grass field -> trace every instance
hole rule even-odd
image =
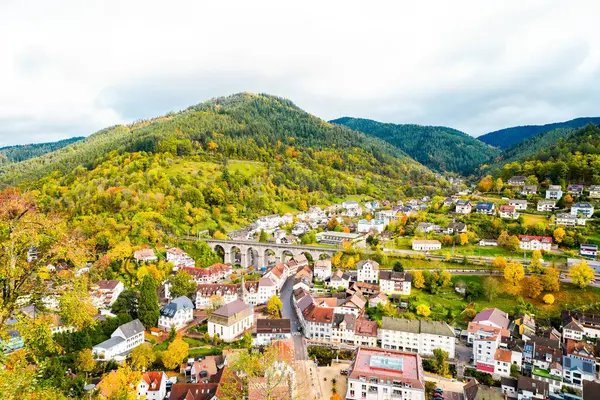
[[[524,221],[527,226],[534,226],[538,224],[548,225],[548,219],[547,217],[543,215],[525,214],[521,214],[523,217]]]

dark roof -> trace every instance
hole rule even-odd
[[[475,400],[476,398],[479,387],[476,379],[471,379],[468,383],[464,385],[463,389],[465,400]]]
[[[192,301],[188,297],[184,296],[179,297],[174,299],[168,304],[162,307],[160,311],[160,314],[171,318],[175,316],[176,312],[180,310],[191,309],[193,310],[194,308]]]
[[[549,393],[549,387],[548,383],[540,380],[534,379],[527,377],[522,376],[518,378],[518,389],[519,391],[523,390],[527,390],[532,392],[535,394],[541,394],[545,398]]]
[[[257,334],[264,333],[262,334],[273,333],[291,333],[291,324],[289,319],[257,319],[256,326],[256,330]]]
[[[252,308],[241,300],[237,299],[221,307],[212,313],[215,315],[223,316],[228,318],[233,316],[247,309]]]
[[[346,329],[352,331],[354,331],[356,323],[356,317],[352,314],[337,314],[337,313],[333,315],[333,327],[335,328],[339,328],[339,325],[343,322],[347,323],[346,324]]]
[[[595,400],[600,399],[600,383],[595,382],[593,381],[583,380],[583,390],[582,394],[583,396],[583,400]]]
[[[507,386],[512,387],[516,389],[517,387],[517,383],[518,383],[517,379],[510,377],[502,377],[501,380],[501,385],[503,386]]]
[[[119,280],[101,280],[96,283],[97,284],[99,289],[102,290],[114,290],[120,282]]]
[[[201,383],[191,384],[177,383],[172,386],[170,400],[210,400],[217,394],[218,383]]]
[[[130,338],[140,333],[145,331],[145,329],[139,319],[137,319],[122,325],[119,328],[126,338]]]
[[[412,278],[410,273],[406,272],[396,272],[388,270],[381,270],[379,273],[379,279],[382,280],[406,281],[410,281]]]
[[[490,202],[477,202],[476,205],[476,209],[479,210],[490,210],[494,207],[494,203]]]

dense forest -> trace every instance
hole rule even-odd
[[[382,198],[441,193],[448,183],[435,177],[433,173],[385,142],[341,126],[331,124],[305,113],[287,100],[264,95],[241,94],[206,102],[160,118],[106,129],[68,147],[41,157],[2,167],[0,178],[2,183],[20,182],[21,187],[35,194],[38,202],[46,210],[57,210],[69,216],[71,221],[99,252],[125,244],[163,243],[167,236],[208,230],[213,234],[235,228],[251,221],[259,215],[303,209],[314,204],[325,205],[352,195],[371,195]]]
[[[464,175],[470,175],[483,164],[493,161],[500,152],[495,149],[460,131],[450,128],[438,126],[424,126],[408,124],[399,124],[383,123],[366,119],[344,117],[330,122],[347,126],[351,128],[382,139],[400,149],[424,165],[436,170],[454,172]]]
[[[503,150],[511,147],[529,138],[560,128],[580,128],[585,126],[590,123],[596,124],[600,124],[600,117],[586,117],[584,118],[578,118],[563,122],[554,123],[543,125],[534,125],[511,127],[492,132],[480,136],[476,139]]]
[[[539,146],[536,152],[525,155],[522,160],[508,163],[499,169],[497,174],[503,179],[507,179],[512,175],[536,176],[539,182],[565,185],[569,183],[594,184],[600,184],[600,128],[596,125],[590,124],[585,127],[571,132],[564,131],[566,137],[556,137],[552,134],[550,138],[542,138],[543,146]],[[559,131],[555,135],[560,135]],[[552,140],[555,144],[550,144]]]
[[[9,146],[0,148],[0,165],[19,162],[46,154],[60,149],[83,139],[83,137],[74,137],[72,138],[66,139],[54,142]]]

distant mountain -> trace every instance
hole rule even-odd
[[[583,117],[567,121],[542,125],[532,125],[512,127],[499,130],[482,135],[477,138],[483,142],[503,150],[515,145],[524,140],[546,132],[560,128],[579,128],[585,126],[590,123],[596,124],[600,124],[600,117]]]
[[[533,155],[556,144],[569,138],[573,133],[577,132],[579,128],[560,128],[542,133],[522,141],[512,146],[504,151],[497,163],[502,164],[513,161],[524,160]]]
[[[498,150],[458,130],[441,126],[425,126],[409,124],[400,124],[384,123],[366,119],[343,117],[330,122],[342,125],[379,138],[395,146],[424,165],[439,171],[448,171],[468,175],[472,173],[483,164],[491,162],[500,154]]]
[[[0,164],[14,163],[23,161],[31,158],[38,157],[43,155],[60,149],[83,139],[83,137],[75,137],[71,138],[53,142],[43,143],[0,147]]]

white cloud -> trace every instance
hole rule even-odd
[[[326,119],[349,115],[394,122],[448,125],[475,135],[508,126],[564,120],[579,116],[599,116],[600,84],[600,38],[595,29],[600,3],[587,0],[576,5],[558,1],[519,1],[501,2],[459,1],[414,2],[314,1],[293,2],[269,1],[251,2],[147,1],[7,1],[0,3],[0,145],[51,140],[90,133],[105,126],[157,115],[214,97],[241,91],[267,92],[290,98],[307,111]]]

